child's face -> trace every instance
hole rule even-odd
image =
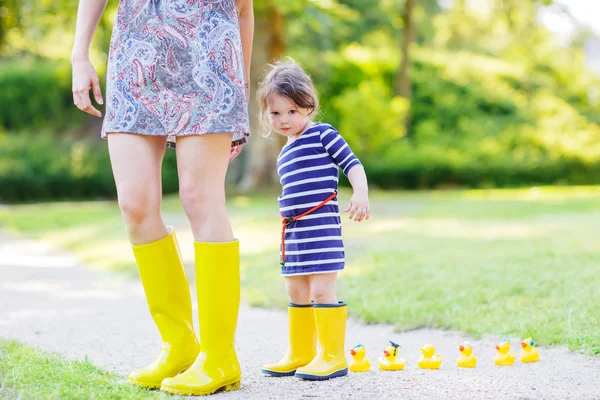
[[[271,127],[276,132],[282,135],[293,138],[297,136],[303,132],[309,120],[308,116],[311,110],[307,109],[299,108],[292,100],[287,97],[274,93],[269,98],[267,102],[267,111]]]

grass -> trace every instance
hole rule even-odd
[[[600,256],[598,241],[600,234],[600,187],[420,192],[375,192],[372,196],[372,218],[366,223],[343,222],[348,262],[338,284],[338,296],[349,304],[349,312],[369,323],[381,322],[393,324],[400,330],[428,327],[459,330],[477,336],[488,334],[499,336],[532,336],[542,345],[560,344],[590,354],[600,354],[600,315],[597,311],[600,301]],[[85,203],[60,203],[5,207],[0,210],[0,225],[7,229],[46,240],[75,251],[88,263],[135,271],[117,206],[110,202],[89,202]],[[228,205],[233,225],[242,245],[242,280],[244,300],[255,306],[284,308],[287,303],[283,281],[279,275],[278,254],[280,223],[274,194],[253,197],[233,196]],[[175,197],[168,197],[164,203],[165,220],[185,228],[187,224]],[[191,236],[180,228],[179,237],[187,264],[192,265]],[[340,197],[342,206],[349,199],[349,192],[342,192]]]
[[[101,370],[86,360],[80,361],[68,360],[57,354],[45,352],[25,346],[13,341],[0,340],[0,398],[9,399],[106,399],[132,400],[137,399],[166,399],[181,398],[155,391],[150,391],[132,386],[125,383],[123,378]]]

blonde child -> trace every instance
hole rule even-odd
[[[337,272],[343,269],[345,256],[341,233],[341,221],[338,206],[337,193],[339,169],[347,176],[353,188],[353,194],[345,211],[349,213],[349,218],[359,222],[370,217],[366,174],[360,162],[337,130],[327,123],[316,123],[312,120],[318,113],[318,99],[311,79],[303,69],[291,59],[270,65],[270,70],[260,85],[258,96],[262,118],[273,131],[288,138],[276,162],[283,190],[278,199],[282,218],[281,273],[285,278],[290,303],[288,309],[289,333],[289,349],[279,362],[263,366],[263,373],[270,376],[294,376],[310,380],[324,380],[346,375],[348,370],[344,349],[347,310],[346,303],[337,301],[335,290]],[[315,351],[317,339],[319,344],[319,352]]]

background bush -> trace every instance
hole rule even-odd
[[[85,117],[79,110],[74,107],[71,89],[71,66],[65,61],[58,61],[35,58],[23,58],[0,62],[0,103],[2,107],[0,114],[0,124],[5,130],[14,131],[25,129],[33,130],[43,128],[65,129],[82,123]]]
[[[35,133],[25,131],[14,134],[0,133],[0,201],[11,202],[32,200],[41,201],[58,199],[113,198],[117,195],[109,159],[106,142],[98,138],[78,138],[74,136],[57,136],[42,130]],[[163,167],[163,192],[168,193],[176,191],[178,186],[175,155],[174,151],[168,150],[165,155],[165,161]]]

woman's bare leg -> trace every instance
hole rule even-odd
[[[118,195],[118,201],[127,230],[131,244],[135,245],[153,242],[167,236],[168,233],[160,212],[162,196],[161,167],[166,146],[166,137],[148,136],[134,134],[110,133],[108,137],[108,145],[111,162]]]
[[[176,145],[180,188],[180,195],[184,210],[190,221],[195,240],[196,281],[201,350],[194,363],[184,372],[174,377],[163,380],[161,390],[176,394],[186,394],[207,395],[222,390],[227,391],[239,389],[241,378],[240,365],[235,351],[234,340],[237,325],[240,297],[240,275],[239,242],[234,239],[225,208],[225,180],[231,144],[231,134],[209,134],[199,136],[179,137]]]
[[[227,215],[225,201],[225,178],[229,162],[228,161],[231,144],[231,134],[208,134],[195,136],[177,137],[177,161],[179,177],[179,194],[185,212],[190,222],[195,241],[200,242],[228,242],[234,239],[230,223]]]

